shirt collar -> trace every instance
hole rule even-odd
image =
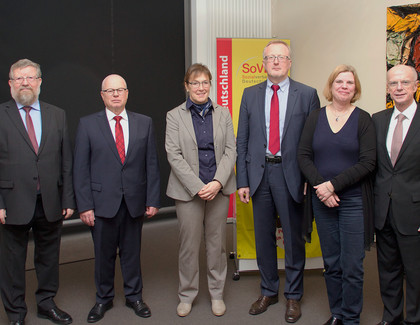
[[[18,108],[19,109],[23,109],[23,107],[28,106],[29,106],[33,109],[38,111],[42,110],[40,109],[40,105],[39,100],[37,100],[31,105],[24,105],[20,103],[19,104],[16,100],[16,104]]]
[[[406,109],[402,112],[399,111],[399,110],[394,107],[393,113],[391,117],[391,120],[394,120],[398,114],[399,115],[401,113],[408,119],[406,120],[412,120],[416,112],[417,106],[417,104],[415,100],[413,100],[412,104]]]
[[[191,107],[194,107],[194,104],[190,98],[191,97],[188,97],[186,103],[186,107],[187,109],[191,109]],[[213,107],[212,102],[210,98],[208,98],[208,103],[210,104],[209,109],[211,109]]]
[[[111,111],[107,108],[105,109],[108,121],[109,121],[113,120],[115,116],[117,116],[116,114]],[[121,116],[123,120],[128,120],[127,113],[126,109],[124,107],[124,110],[118,115]]]
[[[289,77],[286,77],[286,79],[277,84],[280,86],[280,91],[284,92],[285,91],[287,90],[290,84],[290,80]],[[267,88],[270,88],[271,90],[271,87],[274,83],[269,79],[267,77]]]

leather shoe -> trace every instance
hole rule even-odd
[[[274,296],[260,296],[251,306],[250,311],[249,309],[249,314],[253,315],[257,315],[262,313],[266,311],[269,306],[278,302],[278,296],[276,295]]]
[[[225,314],[226,310],[226,306],[223,300],[212,300],[212,313],[216,316],[222,316]]]
[[[335,318],[337,317],[332,316],[326,323],[323,324],[326,325],[341,325],[343,324],[341,319]]]
[[[24,325],[24,320],[18,320],[16,321],[10,321],[10,325]]]
[[[400,324],[400,321],[394,321],[390,322],[386,321],[382,321],[377,324],[378,325],[396,325]]]
[[[180,302],[177,307],[177,315],[181,317],[184,317],[190,314],[192,308],[192,304],[188,303],[186,303]]]
[[[147,318],[151,316],[151,311],[147,304],[140,300],[132,302],[126,300],[126,306],[133,309],[136,315],[140,317]]]
[[[113,303],[112,301],[108,301],[110,302],[104,304],[100,303],[95,303],[94,307],[91,309],[88,315],[87,320],[88,323],[94,323],[100,320],[104,317],[105,312],[112,308],[113,307]]]
[[[57,324],[71,324],[73,320],[69,314],[61,310],[56,306],[48,310],[45,310],[38,307],[38,311],[37,316],[40,318],[48,319],[54,323]]]
[[[286,305],[286,309],[285,318],[286,322],[290,323],[294,323],[298,321],[301,316],[300,301],[293,299],[288,299]]]

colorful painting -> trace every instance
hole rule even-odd
[[[418,73],[420,72],[420,3],[401,6],[395,6],[387,8],[387,48],[386,50],[387,70],[398,64],[405,64],[415,67]],[[387,97],[387,108],[393,108],[393,103],[388,94]],[[416,101],[419,101],[420,95],[420,88],[419,86],[415,96]]]

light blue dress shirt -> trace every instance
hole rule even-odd
[[[29,111],[32,120],[38,145],[39,146],[40,146],[42,131],[41,110],[39,101],[38,100],[30,106],[33,108]],[[22,108],[25,106],[19,103],[16,103],[24,125],[27,130],[26,121],[26,111]]]
[[[281,144],[286,113],[290,81],[288,77],[279,84],[280,88],[277,92],[278,97],[279,101],[279,126],[280,142]],[[267,144],[266,155],[270,156],[274,155],[269,151],[268,145],[269,143],[270,117],[271,101],[274,90],[270,87],[274,84],[267,78],[267,85],[265,99],[265,118],[266,126]],[[279,150],[274,156],[281,156],[281,145]]]

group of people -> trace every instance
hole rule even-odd
[[[413,96],[417,89],[417,71],[410,66],[397,65],[387,72],[387,89],[395,104],[394,108],[371,115],[354,104],[361,96],[361,86],[356,70],[350,65],[337,65],[328,80],[323,93],[329,104],[321,108],[316,89],[295,81],[288,76],[292,61],[290,47],[283,41],[273,40],[263,49],[263,64],[268,77],[266,81],[245,89],[242,97],[236,140],[229,110],[218,105],[209,98],[212,81],[212,74],[204,64],[192,64],[183,77],[187,100],[167,113],[165,147],[171,169],[166,194],[175,201],[179,230],[179,281],[177,315],[185,318],[191,311],[199,289],[199,255],[201,239],[204,235],[207,265],[206,271],[212,314],[222,316],[226,311],[223,295],[227,270],[226,245],[226,221],[230,195],[237,190],[240,201],[247,204],[252,200],[257,261],[261,277],[261,294],[249,309],[249,314],[258,316],[279,300],[279,278],[277,265],[276,228],[280,222],[284,234],[286,322],[295,323],[300,319],[305,259],[305,240],[310,241],[314,218],[320,240],[331,316],[324,325],[359,324],[363,303],[363,258],[376,239],[380,287],[384,308],[382,321],[377,325],[420,324],[420,171],[420,114]],[[103,80],[100,94],[106,108],[101,111],[80,119],[73,152],[68,135],[65,111],[39,100],[41,77],[40,65],[24,58],[11,66],[9,77],[12,100],[0,106],[0,290],[5,310],[11,324],[23,324],[27,311],[25,300],[25,264],[29,232],[32,228],[35,247],[34,261],[38,282],[36,297],[38,316],[60,324],[72,324],[72,317],[56,305],[54,300],[58,287],[58,266],[62,223],[77,209],[83,222],[90,227],[94,244],[96,300],[86,319],[90,323],[98,322],[113,305],[116,255],[120,258],[126,305],[141,317],[151,317],[151,310],[143,300],[140,256],[143,219],[157,214],[160,204],[160,176],[152,120],[147,116],[126,110],[129,91],[125,80],[114,73]]]

